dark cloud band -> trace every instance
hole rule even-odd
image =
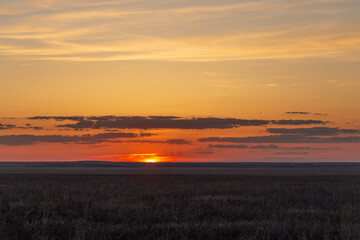
[[[70,120],[71,121],[76,121],[76,123],[61,124],[56,127],[60,128],[83,129],[161,129],[199,129],[197,130],[206,129],[229,129],[242,126],[260,126],[272,124],[277,125],[298,125],[321,124],[327,123],[320,120],[295,120],[291,119],[273,120],[248,119],[226,118],[216,118],[212,117],[204,118],[184,118],[173,116],[96,116],[87,117],[81,116],[35,116],[28,119],[33,119],[48,120],[52,119],[58,121]]]
[[[215,142],[236,143],[360,143],[360,136],[333,137],[317,137],[297,135],[271,135],[269,136],[264,136],[242,137],[215,137],[201,138],[197,140],[200,142]]]
[[[253,146],[238,144],[209,144],[208,146],[212,148],[216,148],[235,149],[246,149],[267,150],[278,150],[282,149],[287,150],[334,150],[334,148],[324,148],[304,147],[291,147],[281,146],[273,144],[265,145],[253,145]]]
[[[287,128],[269,128],[268,127],[267,132],[271,133],[282,134],[298,134],[310,136],[329,136],[343,134],[353,134],[360,133],[360,130],[356,129],[342,129],[338,128],[322,127],[314,127],[312,128],[291,128],[293,129]]]
[[[131,143],[147,143],[152,144],[156,143],[165,144],[171,144],[184,145],[188,145],[192,144],[192,142],[184,139],[170,139],[162,141],[156,140],[130,140],[126,142]]]
[[[151,136],[155,134],[149,133],[143,133],[139,134],[133,133],[127,133],[119,132],[117,133],[103,133],[92,135],[88,134],[79,136],[77,135],[73,136],[65,135],[8,135],[0,136],[0,145],[17,146],[26,145],[30,145],[38,143],[67,143],[88,144],[93,144],[106,142],[110,142],[114,139],[123,138],[133,138]]]
[[[16,126],[11,124],[0,124],[0,130],[4,130],[16,128]]]

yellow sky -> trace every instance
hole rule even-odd
[[[360,2],[356,0],[316,0],[224,1],[206,0],[192,1],[94,0],[68,1],[52,0],[21,1],[1,0],[0,16],[0,124],[12,124],[6,117],[16,117],[15,123],[26,124],[25,117],[38,116],[101,116],[106,115],[129,116],[172,116],[204,118],[208,117],[275,120],[280,119],[320,119],[326,122],[326,127],[359,129],[360,125],[360,7]],[[170,147],[163,144],[145,145],[132,143],[135,147],[128,147],[119,155],[126,154],[164,151],[173,152]],[[12,155],[15,147],[1,146],[1,136],[38,132],[33,129],[12,128],[0,131],[0,148],[6,148],[9,152],[0,159],[21,159]],[[101,155],[117,155],[115,150],[84,147],[82,158]],[[177,130],[171,129],[161,139],[182,138],[196,140],[196,135],[182,136]],[[242,129],[235,131],[239,136],[263,134],[264,128]],[[233,149],[230,154],[220,153],[227,150],[221,149],[214,159],[232,159]],[[42,134],[58,134],[53,121],[51,130],[42,129]],[[27,151],[33,152],[38,146],[21,146],[24,157]],[[207,129],[196,134],[212,136],[212,130]],[[218,132],[218,137],[229,136],[229,132]],[[349,158],[353,161],[359,154],[356,150]],[[309,114],[286,114],[286,112],[308,112]],[[47,151],[38,158],[50,158]],[[77,154],[69,150],[68,159]],[[209,148],[203,143],[195,147]],[[185,153],[191,146],[182,146]],[[314,127],[310,126],[290,126],[295,127]],[[141,145],[143,150],[135,149]]]

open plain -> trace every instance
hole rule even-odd
[[[111,172],[117,169],[111,168],[103,173],[97,168],[53,168],[51,175],[44,172],[52,167],[45,168],[13,168],[12,172],[4,173],[9,167],[2,169],[0,176],[0,235],[2,240],[13,239],[87,239],[91,240],[112,239],[233,239],[360,239],[360,174],[353,173],[356,167],[349,167],[349,172],[345,173],[344,166],[329,166],[320,174],[320,168],[315,171],[306,173],[303,168],[291,167],[290,174],[279,173],[277,168],[267,166],[262,168],[251,167],[237,168],[221,168],[221,174],[210,174],[217,169],[213,167],[205,169],[195,167],[187,169],[191,173],[185,174],[184,168],[179,168],[179,174],[164,174],[167,168],[155,167],[144,167],[130,168],[143,171],[142,174],[123,174]],[[159,174],[154,169],[162,169],[163,173]],[[223,171],[229,171],[225,176]],[[85,172],[89,169],[94,172]]]

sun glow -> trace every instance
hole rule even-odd
[[[157,162],[155,159],[148,159],[147,158],[146,163],[153,164]]]

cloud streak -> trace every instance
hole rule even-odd
[[[0,130],[6,130],[16,128],[16,126],[11,124],[1,124],[0,122]]]
[[[319,113],[304,112],[302,111],[294,111],[290,112],[285,112],[285,114],[292,115],[308,115],[312,114],[318,116],[327,116],[327,114]]]
[[[260,126],[272,124],[275,125],[302,125],[321,124],[325,124],[326,122],[319,120],[314,120],[310,119],[306,120],[295,120],[291,119],[273,120],[249,119],[227,118],[217,118],[213,117],[201,118],[184,118],[173,116],[93,116],[87,117],[83,116],[37,116],[28,118],[35,120],[47,120],[66,121],[64,120],[76,121],[76,123],[61,124],[56,126],[57,128],[82,129],[200,129],[228,129],[243,126]]]
[[[122,138],[134,138],[150,136],[154,134],[148,133],[140,133],[142,134],[130,133],[118,132],[116,133],[101,133],[93,135],[88,134],[79,136],[77,135],[72,136],[66,135],[6,135],[0,136],[0,145],[14,146],[31,145],[39,143],[64,143],[85,144],[94,144],[98,143],[111,142],[115,139]]]
[[[0,130],[18,129],[31,129],[38,130],[42,130],[45,128],[38,126],[32,126],[31,124],[27,124],[24,126],[17,126],[13,124],[0,124]]]
[[[273,154],[280,155],[302,155],[309,154],[309,152],[300,152],[289,151],[285,152],[277,152]]]
[[[266,150],[278,150],[282,149],[291,150],[335,150],[332,148],[324,148],[304,147],[289,147],[281,146],[273,144],[265,145],[254,145],[252,146],[240,144],[209,144],[208,147],[215,148],[234,149],[247,149]]]
[[[156,144],[158,143],[163,144],[167,144],[184,145],[188,145],[192,144],[192,142],[184,139],[170,139],[166,140],[162,140],[164,141],[156,140],[133,140],[125,141],[129,143],[133,143]]]
[[[345,129],[326,127],[314,127],[312,128],[269,128],[268,127],[267,132],[271,133],[284,134],[299,134],[309,136],[329,136],[343,134],[355,134],[360,133],[360,130],[356,129]]]
[[[231,145],[215,144],[210,144],[209,147],[214,148],[218,148],[233,149],[243,149],[250,148],[246,145]]]
[[[201,142],[215,142],[236,143],[360,143],[360,136],[333,137],[317,137],[297,135],[271,135],[269,136],[262,136],[240,137],[215,137],[199,138],[198,141]]]
[[[93,121],[87,120],[80,121],[75,124],[69,124],[59,125],[56,127],[63,128],[67,128],[82,129],[86,128],[99,129],[103,128],[132,129],[212,129],[210,128],[224,129],[233,128],[239,126],[257,126],[264,125],[269,123],[269,121],[263,120],[249,120],[229,118],[224,119],[220,118],[193,118],[189,119],[173,118],[135,117],[115,117],[111,119],[97,120]]]

